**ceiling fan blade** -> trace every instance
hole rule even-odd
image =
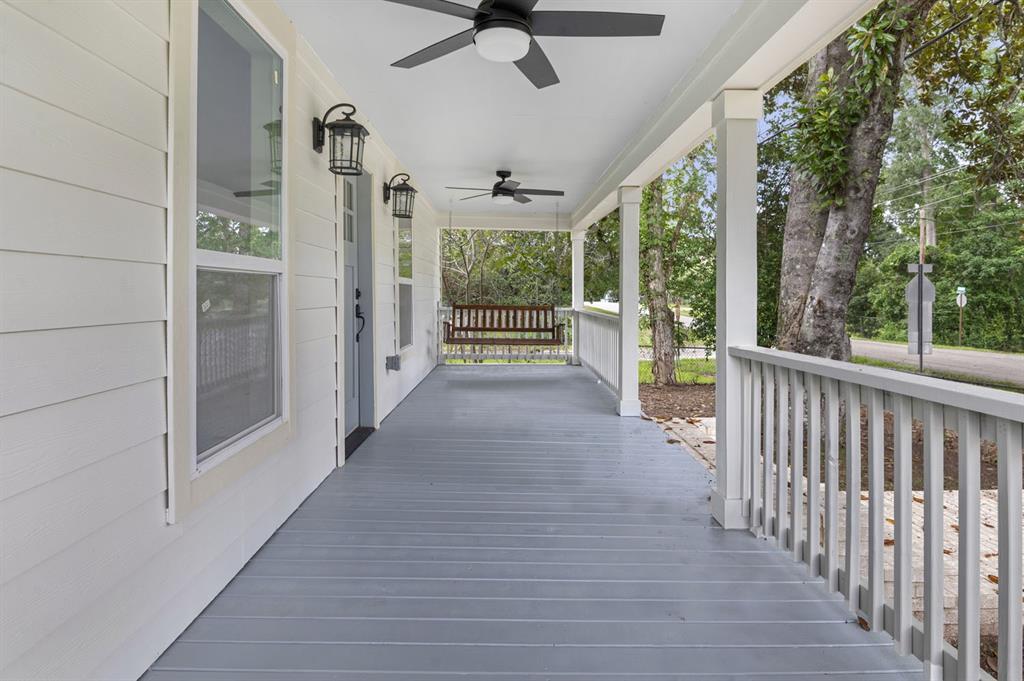
[[[530,189],[518,189],[515,193],[520,194],[543,196],[564,196],[564,191],[556,190]]]
[[[523,204],[532,202],[532,199],[524,195],[519,192],[516,192],[513,197],[516,202]]]
[[[475,191],[482,192],[486,191],[489,192],[492,190],[488,188],[480,188],[458,187],[453,187],[449,186],[444,189],[467,191]]]
[[[539,90],[560,82],[558,77],[546,55],[536,40],[531,40],[531,46],[526,56],[514,63],[519,69]]]
[[[444,56],[473,43],[474,30],[472,28],[435,43],[394,63],[390,66],[402,68],[412,68]]]
[[[505,180],[500,187],[503,189],[510,190],[514,191],[520,184],[520,182],[512,180]]]
[[[531,13],[532,32],[535,36],[600,37],[659,36],[665,19],[664,15],[612,12],[571,11],[541,11]]]
[[[385,0],[392,3],[415,7],[421,9],[445,14],[465,19],[472,20],[475,18],[479,10],[475,7],[469,7],[445,0]]]
[[[481,194],[465,197],[459,200],[463,201],[478,198],[485,196],[490,196],[492,192],[488,191],[486,192]]]
[[[498,9],[502,9],[512,11],[522,16],[527,16],[532,10],[539,0],[493,0],[492,7]]]

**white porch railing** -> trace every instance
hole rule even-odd
[[[1022,621],[1022,431],[1024,395],[762,348],[732,347],[729,354],[743,361],[743,494],[750,530],[792,551],[794,559],[808,564],[810,577],[823,577],[830,590],[843,592],[850,608],[874,630],[890,632],[899,651],[923,659],[927,679],[989,679],[979,665],[980,466],[982,438],[996,442],[998,453],[998,585],[999,679],[1021,679]],[[958,596],[958,650],[944,643],[943,508],[944,429],[957,432],[959,445]],[[924,623],[912,618],[912,503],[924,504]],[[894,518],[884,518],[886,412],[892,413]],[[924,468],[923,500],[912,491],[912,438],[915,419],[923,429]],[[844,561],[839,558],[839,462],[842,439],[846,466],[846,505]],[[886,600],[883,554],[887,549],[894,553],[894,599]],[[861,445],[862,410],[866,412],[868,490],[861,492]],[[867,575],[861,569],[862,530],[868,533]],[[861,498],[868,506],[866,531],[861,526]],[[886,522],[894,524],[894,539],[884,540]]]
[[[619,320],[617,316],[586,310],[577,311],[576,335],[578,358],[581,363],[600,377],[616,395],[620,394],[619,378],[620,374],[620,335]]]
[[[528,362],[561,361],[572,361],[572,349],[573,317],[571,308],[561,307],[555,308],[556,322],[564,324],[564,342],[560,345],[549,345],[455,344],[444,344],[444,324],[451,319],[451,307],[439,305],[437,334],[439,350],[437,362],[456,361],[478,362],[483,361],[524,361]],[[511,338],[526,338],[532,334],[502,332],[504,336]]]

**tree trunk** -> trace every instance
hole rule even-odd
[[[814,178],[794,167],[790,174],[790,188],[784,235],[781,273],[780,278],[777,329],[778,347],[783,350],[798,351],[799,333],[816,261],[821,247],[829,212],[815,188]],[[812,98],[821,76],[831,68],[837,73],[842,73],[850,55],[844,36],[840,36],[809,60],[807,66],[807,78],[804,91],[804,100],[808,101]]]
[[[649,315],[652,338],[652,372],[655,385],[676,385],[675,370],[675,347],[674,328],[675,320],[670,304],[668,291],[669,267],[664,249],[668,240],[665,236],[663,188],[663,180],[659,177],[649,185],[649,200],[647,205],[646,224],[648,235],[648,242],[644,255],[647,262],[648,275],[645,296]]]
[[[780,347],[797,352],[846,361],[851,357],[849,336],[846,331],[846,317],[859,263],[870,227],[874,201],[885,147],[891,130],[901,79],[904,71],[903,56],[908,33],[925,18],[935,0],[904,0],[909,9],[906,17],[909,27],[898,35],[895,56],[883,82],[868,95],[866,113],[849,131],[847,147],[848,169],[843,189],[828,211],[821,239],[813,237],[816,224],[808,217],[794,216],[793,238],[800,242],[796,259],[787,260],[785,249],[782,264],[783,276],[806,265],[806,256],[818,240],[816,256],[808,278],[806,294],[801,296],[793,286],[780,292]],[[799,323],[789,316],[782,325],[782,301],[790,312],[800,303]],[[846,37],[842,35],[826,48],[826,54],[839,42],[845,51]],[[790,239],[790,219],[787,213],[786,242]],[[791,279],[800,279],[808,273],[801,269],[799,276]],[[849,69],[844,64],[842,73]]]

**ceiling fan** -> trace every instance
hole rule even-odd
[[[525,204],[532,202],[530,195],[537,196],[564,196],[564,192],[557,190],[533,189],[519,189],[520,182],[509,179],[512,173],[508,170],[498,170],[495,174],[499,177],[499,181],[495,183],[491,189],[460,187],[446,187],[446,189],[483,192],[483,193],[465,197],[459,200],[466,200],[478,198],[485,196],[491,196],[492,202],[498,205],[508,205],[514,202]]]
[[[480,56],[496,62],[514,62],[521,72],[539,89],[559,83],[559,79],[549,60],[536,40],[535,36],[597,37],[659,36],[661,32],[665,15],[613,12],[583,11],[533,11],[538,0],[484,0],[475,8],[444,0],[385,0],[391,2],[449,15],[472,21],[473,27],[449,37],[393,63],[393,67],[410,68],[421,65],[474,43]]]

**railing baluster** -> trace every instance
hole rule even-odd
[[[966,410],[958,410],[958,417],[958,504],[959,508],[958,571],[958,651],[957,674],[958,681],[978,681],[980,668],[979,627],[980,545],[980,451],[979,418],[977,414]]]
[[[926,678],[932,681],[942,681],[942,649],[944,622],[943,583],[943,481],[943,413],[940,406],[927,401],[923,407],[924,427],[924,494],[925,498],[924,537],[924,667]]]
[[[838,538],[839,532],[838,516],[839,466],[838,462],[840,433],[839,426],[839,383],[834,379],[826,379],[825,384],[826,399],[825,490],[825,562],[828,587],[831,593],[840,589],[839,580]]]
[[[773,366],[766,366],[763,374],[764,392],[763,422],[764,426],[763,441],[764,450],[763,459],[763,516],[762,520],[766,537],[778,533],[778,523],[774,516],[774,511],[772,503],[773,489],[774,445],[775,377],[775,370]]]
[[[821,574],[820,558],[821,554],[820,535],[820,505],[819,500],[820,488],[821,401],[820,378],[815,374],[807,374],[808,445],[807,528],[806,538],[809,575],[813,579]]]
[[[789,394],[787,377],[788,371],[781,367],[776,367],[778,390],[777,425],[778,435],[776,482],[776,518],[777,530],[776,537],[778,548],[786,549],[788,462],[789,437],[788,428],[788,419],[789,413],[788,398]]]
[[[846,580],[846,594],[850,610],[855,613],[859,612],[860,566],[860,500],[861,478],[861,442],[860,397],[859,386],[854,384],[844,384],[846,396],[846,484],[847,489],[846,504],[846,543],[845,558]]]
[[[868,617],[872,631],[884,631],[884,613],[885,591],[883,563],[884,517],[884,439],[883,392],[876,389],[869,389],[868,394],[868,477],[869,499],[868,519],[869,537],[869,561],[868,568],[869,602],[867,609]]]
[[[895,395],[894,400],[893,434],[894,440],[894,514],[895,528],[894,561],[895,580],[894,593],[894,638],[897,651],[903,655],[911,654],[913,637],[912,618],[913,584],[912,577],[912,410],[910,398],[902,395]]]
[[[755,534],[760,535],[764,533],[764,514],[761,504],[761,475],[763,468],[761,457],[762,453],[761,427],[762,409],[761,395],[762,387],[762,373],[763,365],[759,362],[752,362],[749,429],[751,433],[751,449],[752,455],[750,471],[751,505],[751,528]]]
[[[751,503],[752,498],[749,472],[754,466],[754,452],[751,427],[752,368],[750,360],[743,360],[740,362],[741,368],[741,387],[740,396],[741,410],[740,423],[741,441],[740,470],[742,507],[741,514],[746,516],[748,520],[748,527],[752,526],[755,513]]]
[[[996,424],[996,433],[998,453],[998,521],[999,639],[999,679],[1021,679],[1024,675],[1021,656],[1022,644],[1022,551],[1021,537],[1022,527],[1022,450],[1022,424],[1001,419]]]
[[[801,543],[803,533],[801,519],[803,512],[803,462],[804,416],[804,386],[803,373],[790,369],[790,381],[792,388],[792,397],[790,427],[792,449],[790,485],[791,495],[790,518],[790,538],[793,560],[803,561],[803,553]]]

